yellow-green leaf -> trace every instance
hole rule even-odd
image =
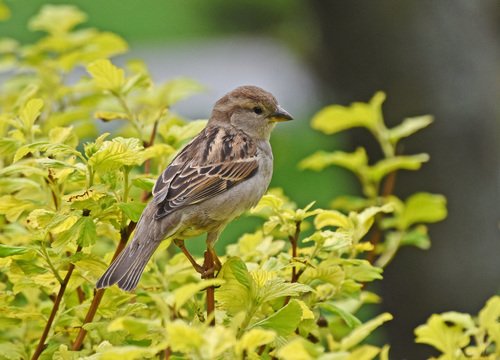
[[[401,138],[407,137],[424,128],[431,124],[433,121],[433,117],[429,115],[424,115],[405,119],[402,123],[394,127],[389,130],[389,139],[394,146]]]
[[[259,347],[270,343],[275,340],[277,334],[274,331],[256,328],[254,328],[244,333],[240,340],[237,342],[236,349],[236,353],[239,355],[243,355],[243,353],[249,354]]]
[[[360,173],[367,167],[368,159],[365,149],[360,147],[355,150],[354,152],[350,153],[339,151],[331,152],[319,151],[302,160],[299,164],[300,169],[308,169],[318,171],[322,170],[328,166],[335,165],[343,167],[356,173]]]
[[[411,195],[405,202],[404,210],[399,216],[398,222],[401,229],[407,229],[412,225],[418,223],[432,223],[440,221],[446,218],[447,214],[446,199],[443,195],[421,192]]]
[[[359,326],[346,336],[340,341],[340,346],[341,350],[347,350],[357,345],[373,332],[377,328],[381,326],[384,323],[393,319],[392,315],[388,313],[384,313],[368,321]]]
[[[365,127],[372,130],[376,128],[377,124],[383,120],[382,117],[381,106],[385,99],[385,94],[381,92],[377,92],[370,101],[369,103],[356,102],[347,107],[338,105],[334,105],[328,106],[319,111],[313,118],[310,125],[315,129],[321,131],[326,134],[332,134],[355,127]]]
[[[51,34],[59,34],[68,32],[77,25],[87,20],[86,14],[79,10],[76,6],[70,5],[44,5],[38,14],[29,21],[29,29],[36,31],[45,31]]]
[[[397,170],[419,170],[423,163],[429,161],[429,155],[424,153],[421,154],[414,155],[408,156],[397,156],[381,160],[371,167],[370,166],[368,175],[374,182],[378,182],[382,180],[388,174]]]
[[[120,93],[121,89],[125,82],[125,77],[123,69],[121,69],[112,64],[108,59],[101,59],[95,61],[91,63],[87,66],[87,70],[94,80],[97,86],[102,89],[111,91],[115,93]]]
[[[24,106],[21,110],[19,114],[21,120],[23,124],[26,129],[30,129],[34,124],[36,120],[40,114],[44,104],[43,100],[38,98],[34,98],[29,100]]]
[[[430,345],[441,351],[444,354],[452,358],[461,353],[461,349],[469,344],[470,340],[469,334],[465,333],[462,326],[457,324],[452,323],[450,324],[445,321],[441,315],[433,314],[428,320],[426,324],[418,326],[415,330],[416,342]]]
[[[283,336],[289,335],[295,331],[300,322],[302,317],[302,313],[301,306],[295,300],[291,300],[289,303],[272,315],[252,325],[252,328],[261,328],[275,331],[278,335]]]
[[[108,122],[106,121],[119,120],[125,120],[129,118],[129,117],[126,113],[122,112],[104,111],[99,111],[94,114],[94,117],[102,120]]]

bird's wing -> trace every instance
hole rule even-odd
[[[258,169],[257,154],[257,148],[254,142],[244,133],[231,128],[212,127],[214,128],[207,128],[188,144],[175,158],[158,179],[153,190],[154,200],[157,206],[156,219],[161,218],[181,208],[202,202],[226,191],[237,184],[254,176]]]

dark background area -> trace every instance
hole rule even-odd
[[[391,312],[396,318],[385,327],[386,342],[391,344],[391,359],[421,359],[431,355],[427,347],[414,344],[413,329],[426,320],[431,313],[452,310],[477,313],[489,297],[500,290],[499,188],[500,38],[498,1],[490,0],[325,1],[321,0],[237,1],[187,1],[81,0],[50,3],[72,3],[89,14],[89,25],[118,33],[130,43],[130,57],[144,58],[155,77],[161,80],[180,75],[190,76],[207,87],[207,92],[182,104],[179,111],[191,117],[206,117],[214,100],[233,87],[245,83],[260,85],[274,92],[282,104],[294,114],[297,120],[292,126],[275,131],[273,142],[277,168],[272,185],[283,187],[288,195],[302,206],[317,198],[319,206],[327,206],[329,200],[337,194],[356,192],[357,184],[342,171],[329,170],[319,174],[298,171],[296,163],[317,149],[352,149],[361,144],[371,149],[371,154],[376,156],[379,150],[367,134],[361,131],[351,131],[341,136],[327,137],[310,130],[308,123],[312,115],[323,106],[334,103],[348,104],[354,101],[366,101],[379,89],[389,95],[384,107],[385,120],[392,126],[409,116],[429,114],[435,115],[435,124],[404,142],[404,153],[429,152],[432,160],[417,173],[398,173],[395,192],[402,197],[417,191],[441,193],[448,197],[449,216],[444,222],[430,226],[432,245],[431,250],[403,249],[388,267],[380,284],[383,299],[382,310]],[[27,2],[6,1],[13,13],[11,20],[0,24],[0,35],[30,41],[37,36],[25,30],[27,21],[47,1],[31,0]],[[254,223],[240,220],[224,234],[223,243],[233,241],[235,236]]]

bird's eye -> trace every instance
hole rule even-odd
[[[262,114],[263,111],[261,107],[257,106],[253,108],[253,112],[257,114]]]

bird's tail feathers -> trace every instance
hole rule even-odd
[[[132,291],[137,285],[144,269],[159,244],[150,240],[144,244],[139,244],[138,242],[132,241],[119,255],[112,263],[105,273],[101,276],[96,285],[97,289],[108,287],[114,284],[116,284],[122,289],[126,291]]]

